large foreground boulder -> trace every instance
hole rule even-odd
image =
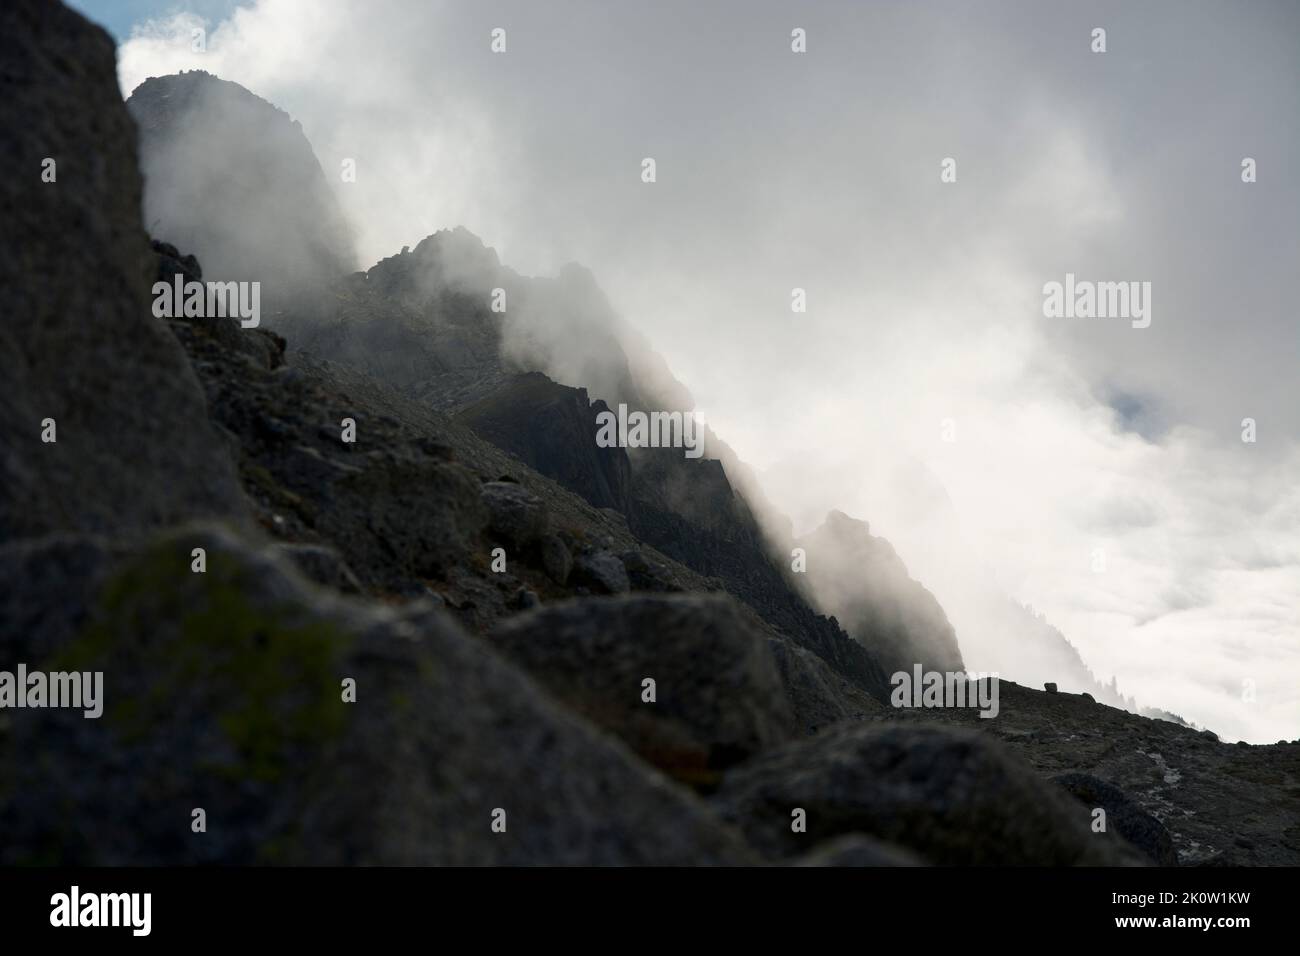
[[[50,538],[0,547],[0,576],[15,586],[0,603],[0,634],[20,637],[5,645],[5,658],[44,671],[103,673],[102,717],[88,720],[80,709],[12,709],[0,733],[0,864],[676,864],[745,863],[751,859],[738,837],[695,798],[636,761],[623,747],[561,709],[482,642],[465,634],[441,612],[421,602],[388,608],[336,598],[307,584],[274,549],[260,550],[216,529],[185,529],[127,553],[83,537]],[[196,547],[204,549],[205,571],[194,572]]]
[[[179,344],[152,312],[149,291],[157,266],[141,223],[141,178],[137,163],[135,127],[122,103],[116,80],[113,42],[105,32],[62,5],[46,0],[13,0],[0,5],[0,209],[6,240],[0,259],[0,489],[0,540],[58,530],[128,533],[196,516],[242,517],[244,502],[231,464],[207,420],[203,394]]]
[[[861,833],[905,847],[931,863],[943,865],[1110,865],[1138,861],[1137,853],[1112,834],[1094,834],[1070,797],[1041,779],[987,736],[972,731],[850,723],[835,727],[805,741],[775,750],[729,773],[714,801],[721,814],[742,828],[752,844],[772,858],[792,857],[809,851],[818,843],[844,834]],[[806,828],[797,830],[795,813],[803,810]]]
[[[623,739],[644,758],[677,777],[695,782],[709,782],[719,770],[792,737],[793,720],[786,695],[765,636],[745,620],[735,602],[723,595],[677,594],[592,598],[553,605],[503,621],[491,632],[491,643],[577,711]],[[648,700],[648,681],[653,681],[653,701]]]

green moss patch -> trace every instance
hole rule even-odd
[[[153,550],[131,564],[106,586],[95,612],[77,639],[51,664],[51,668],[105,671],[105,719],[131,744],[165,733],[193,733],[197,739],[212,731],[203,724],[215,724],[230,746],[226,756],[205,754],[206,768],[233,778],[273,781],[292,771],[301,756],[339,737],[346,717],[340,694],[343,662],[354,638],[338,625],[298,604],[277,606],[257,602],[259,567],[228,554],[210,550],[206,574],[190,572],[188,545],[178,543]]]

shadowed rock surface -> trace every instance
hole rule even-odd
[[[1070,773],[1051,778],[1053,782],[1067,790],[1092,811],[1100,809],[1106,812],[1106,825],[1113,828],[1131,844],[1147,855],[1153,863],[1165,866],[1178,866],[1178,858],[1168,831],[1154,816],[1143,810],[1117,787],[1092,775],[1077,773]]]
[[[806,648],[781,638],[771,638],[770,643],[775,661],[784,681],[798,727],[805,733],[810,734],[839,721],[850,719],[860,720],[883,709],[886,705],[830,667],[821,657]]]
[[[883,708],[875,718],[901,722],[909,726],[957,725],[969,727],[999,740],[1048,780],[1069,773],[1084,773],[1108,782],[1169,830],[1180,864],[1295,865],[1300,861],[1300,742],[1240,747],[1176,723],[1146,718],[1072,694],[1051,694],[1003,680],[1000,685],[999,716],[982,720],[973,709],[918,710]]]
[[[0,257],[0,488],[0,540],[58,530],[133,533],[197,514],[242,519],[244,506],[232,468],[209,422],[195,374],[164,322],[151,315],[149,292],[157,267],[139,218],[141,191],[134,126],[122,106],[114,74],[114,47],[108,35],[57,3],[17,0],[0,8],[0,214],[6,243]],[[53,420],[55,442],[42,442],[46,419]],[[55,179],[42,181],[47,168]]]
[[[934,864],[981,865],[1038,865],[1119,864],[1136,860],[1138,855],[1111,834],[1092,834],[1080,813],[1072,812],[1071,801],[985,735],[937,728],[877,727],[859,724],[833,728],[805,741],[775,750],[728,774],[714,801],[720,813],[743,829],[752,844],[774,859],[800,854],[816,842],[856,831],[908,848]],[[791,814],[797,807],[807,812],[807,832],[794,832]]]
[[[347,602],[315,591],[271,551],[254,549],[219,530],[190,528],[157,539],[138,551],[114,554],[88,538],[0,550],[4,579],[33,595],[32,576],[50,582],[51,553],[61,556],[59,621],[32,650],[33,666],[105,672],[104,717],[88,721],[75,711],[45,709],[18,713],[0,740],[0,821],[5,833],[2,863],[159,864],[655,864],[741,863],[750,859],[742,843],[699,804],[549,700],[480,641],[466,635],[440,611],[419,602],[393,608]],[[202,839],[190,838],[191,809],[204,808],[209,829]],[[190,572],[191,548],[207,549],[207,573]],[[492,812],[506,810],[507,832],[492,832]],[[342,680],[356,681],[356,703],[343,702]],[[6,603],[0,633],[21,624]]]
[[[857,644],[833,621],[818,613],[787,579],[746,498],[732,480],[746,478],[744,467],[715,435],[707,433],[705,459],[686,459],[679,448],[641,449],[632,455],[620,448],[601,448],[595,443],[597,412],[621,401],[642,409],[688,410],[691,398],[658,357],[618,318],[586,270],[571,266],[554,279],[526,278],[501,265],[496,253],[463,228],[442,231],[358,274],[336,282],[321,310],[278,316],[298,364],[328,363],[330,372],[383,383],[389,393],[449,415],[521,462],[599,507],[620,513],[635,538],[725,587],[797,643],[812,648],[851,681],[877,692],[887,689],[887,674],[874,658],[869,637]],[[506,293],[505,313],[491,310],[497,288]]]
[[[536,372],[509,379],[496,392],[462,409],[456,418],[490,441],[515,455],[532,469],[561,483],[598,507],[606,507],[627,513],[630,505],[632,471],[626,450],[619,448],[601,448],[595,442],[597,415],[606,409],[604,402],[589,403],[585,390],[562,387]]]
[[[712,781],[714,773],[791,738],[793,721],[780,676],[764,635],[742,616],[732,600],[722,595],[628,596],[562,603],[509,619],[490,632],[492,645],[589,719],[620,737],[646,760],[681,780],[703,784]],[[644,700],[646,678],[654,681],[655,701]]]

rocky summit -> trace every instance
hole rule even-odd
[[[202,71],[151,78],[122,102],[107,34],[50,0],[8,0],[0,10],[0,205],[6,225],[0,292],[0,671],[103,675],[102,715],[47,705],[0,710],[0,864],[146,864],[1195,865],[1300,863],[1300,742],[1244,747],[1080,695],[1003,683],[995,718],[973,709],[893,707],[891,674],[964,669],[961,640],[938,601],[865,521],[834,511],[816,531],[798,539],[763,499],[749,470],[712,430],[698,460],[674,448],[603,447],[595,441],[598,414],[615,407],[690,413],[691,394],[576,265],[549,279],[520,276],[466,229],[449,228],[358,272],[349,235],[302,127],[251,91]],[[151,286],[175,278],[262,282],[273,305],[255,329],[230,316],[158,317],[150,307]],[[259,168],[256,181],[234,182],[221,169]],[[57,160],[57,180],[39,182],[43,158]],[[209,839],[189,840],[200,807]]]

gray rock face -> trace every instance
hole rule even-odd
[[[121,555],[86,539],[0,548],[0,565],[10,583],[32,596],[57,579],[61,625],[51,628],[26,662],[34,668],[104,672],[103,715],[95,720],[66,709],[13,709],[0,742],[0,863],[114,864],[737,864],[752,859],[738,838],[689,793],[676,789],[584,722],[562,711],[480,641],[463,634],[441,611],[419,603],[393,609],[336,599],[312,588],[272,551],[253,549],[217,529],[190,528]],[[0,603],[0,633],[10,634],[30,621],[17,601]],[[190,550],[198,545],[207,549],[207,573],[190,572]],[[190,833],[191,810],[205,809],[208,829],[201,839]],[[505,810],[506,832],[492,832],[493,813]],[[355,703],[344,702],[341,687],[355,680]]]
[[[504,621],[490,633],[493,645],[580,713],[624,740],[642,757],[678,778],[707,783],[717,771],[791,737],[792,717],[765,637],[746,622],[734,603],[724,596],[650,595],[565,602]],[[643,702],[643,680],[655,681],[656,701]]]
[[[573,575],[575,582],[588,587],[601,594],[623,594],[630,590],[630,581],[625,566],[619,558],[609,551],[597,550],[578,555],[574,562]]]
[[[636,591],[667,592],[679,590],[662,564],[649,559],[641,549],[628,549],[618,555],[628,575],[631,588]]]
[[[882,710],[884,706],[831,668],[814,653],[783,638],[771,638],[770,646],[786,689],[797,725],[804,733],[812,733],[841,720],[865,718]]]
[[[487,511],[489,531],[519,550],[529,547],[548,532],[550,523],[548,514],[544,503],[515,482],[488,482],[483,485],[481,490],[483,501]]]
[[[175,320],[170,325],[202,372],[212,416],[231,434],[242,474],[260,524],[296,541],[333,544],[363,585],[392,593],[423,589],[420,580],[444,573],[478,547],[478,538],[488,519],[478,478],[455,461],[448,447],[374,415],[367,415],[337,390],[323,390],[298,368],[268,368],[231,349],[211,326]],[[355,443],[342,442],[341,422],[348,417],[356,423]]]
[[[460,410],[457,419],[500,447],[517,456],[531,468],[577,492],[597,507],[611,507],[623,512],[628,510],[631,468],[626,450],[618,447],[603,448],[596,445],[597,415],[608,408],[602,401],[589,402],[586,390],[564,387],[535,372],[511,377],[496,391]]]
[[[185,282],[202,280],[202,268],[195,255],[182,253],[171,243],[155,239],[151,241],[151,247],[158,256],[159,262],[157,281],[172,283],[179,274]]]
[[[113,43],[107,34],[60,4],[16,0],[0,7],[0,209],[7,241],[0,257],[0,530],[0,540],[60,530],[129,533],[200,515],[243,519],[245,506],[231,463],[207,420],[203,395],[179,345],[151,310],[150,287],[157,266],[140,220],[141,179],[137,163],[134,126],[122,103],[115,79]],[[57,442],[42,442],[44,420],[53,419]],[[48,168],[55,181],[41,180]]]
[[[858,832],[903,846],[936,865],[1113,865],[1137,860],[1137,854],[1110,834],[1093,834],[1070,800],[990,739],[978,733],[932,728],[847,724],[761,756],[728,774],[714,801],[721,814],[742,828],[753,845],[773,858],[795,856],[832,837]],[[807,833],[792,833],[792,810],[806,810]]]
[[[1075,772],[1052,777],[1053,782],[1063,787],[1085,806],[1091,821],[1091,811],[1099,807],[1106,811],[1108,826],[1148,856],[1154,863],[1164,866],[1176,866],[1179,862],[1170,833],[1161,822],[1134,802],[1118,787],[1092,775]]]
[[[545,572],[554,583],[563,586],[567,582],[573,566],[572,556],[564,542],[558,535],[551,534],[542,538],[539,544],[540,554]]]
[[[366,570],[395,563],[417,577],[436,576],[463,558],[486,520],[475,480],[465,469],[454,463],[438,461],[412,448],[384,448],[357,457],[356,471],[340,475],[329,487],[329,507],[318,514],[316,528],[330,539],[354,538],[350,553]]]

